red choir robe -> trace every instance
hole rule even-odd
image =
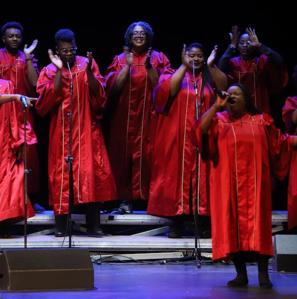
[[[202,161],[200,155],[198,157],[198,185],[196,189],[197,182],[196,175],[196,153],[197,147],[193,145],[191,137],[191,131],[196,119],[196,100],[193,77],[191,73],[187,72],[182,82],[180,90],[174,99],[170,99],[170,88],[171,74],[164,74],[160,79],[160,83],[156,90],[155,105],[155,109],[159,113],[156,128],[154,145],[152,159],[152,172],[148,208],[148,213],[160,216],[173,216],[191,213],[191,200],[195,208],[197,189],[199,193],[198,202],[198,213],[202,215],[209,215],[208,185],[209,169],[209,163]],[[212,88],[208,85],[204,86],[202,99],[198,96],[199,110],[199,116],[207,110],[214,99],[214,94]],[[198,88],[199,96],[202,82],[200,74],[196,79]]]
[[[110,113],[107,128],[108,149],[111,163],[116,182],[118,195],[119,199],[143,199],[147,200],[150,174],[150,156],[153,136],[155,116],[152,111],[152,96],[153,88],[144,64],[146,59],[146,53],[139,55],[133,52],[133,64],[130,70],[130,75],[120,95],[116,97],[111,96],[112,90],[118,75],[121,70],[126,64],[125,53],[116,56],[108,68],[106,76],[107,86],[107,92],[109,95],[108,104]],[[169,61],[165,55],[156,51],[152,51],[151,58],[151,65],[161,74],[169,65]]]
[[[272,118],[266,114],[251,115],[247,114],[236,120],[232,119],[228,112],[216,113],[207,134],[202,134],[199,125],[195,132],[199,147],[206,157],[212,161],[210,181],[210,200],[213,259],[218,260],[228,258],[230,254],[242,251],[251,251],[270,256],[273,255],[272,239],[271,186],[271,171],[280,178],[284,178],[288,170],[292,144],[292,139],[283,134],[274,126]]]
[[[37,112],[42,116],[50,113],[50,125],[49,148],[48,164],[49,186],[49,200],[54,209],[55,214],[68,214],[69,177],[67,164],[65,159],[68,155],[69,137],[69,119],[67,115],[70,110],[70,95],[71,81],[73,86],[72,107],[72,123],[73,121],[72,139],[74,204],[78,204],[94,202],[101,202],[111,200],[115,198],[115,185],[101,129],[100,123],[102,110],[106,101],[104,89],[104,82],[96,63],[93,59],[92,66],[92,70],[100,85],[98,97],[92,96],[89,91],[88,81],[86,69],[88,63],[88,59],[84,57],[76,56],[76,60],[71,70],[71,75],[65,66],[62,69],[62,90],[59,94],[54,91],[54,80],[56,73],[56,68],[52,63],[41,70],[37,85],[37,91],[40,95],[36,107]]]
[[[0,105],[0,149],[1,153],[0,166],[0,221],[11,219],[15,219],[17,220],[24,217],[24,163],[17,160],[17,152],[24,143],[24,125],[18,117],[18,110],[16,102],[8,102]],[[13,93],[13,85],[8,81],[0,79],[0,94],[4,94]],[[29,123],[26,124],[26,135],[27,145],[35,144],[37,141],[36,137]],[[27,213],[28,217],[32,217],[34,213],[31,205],[28,201],[28,209]]]
[[[294,150],[291,157],[290,170],[288,190],[288,227],[289,229],[297,227],[297,154]],[[282,111],[283,119],[285,123],[286,127],[288,133],[296,135],[297,133],[297,126],[292,121],[292,116],[293,112],[297,109],[297,96],[293,97],[288,97],[286,101]]]
[[[10,80],[13,84],[14,88],[12,93],[16,93],[28,96],[36,96],[35,88],[30,85],[27,75],[27,66],[25,54],[20,50],[15,56],[8,52],[5,48],[0,48],[0,78],[3,79]],[[27,147],[27,163],[28,167],[32,170],[28,176],[28,189],[29,193],[35,193],[39,191],[39,163],[38,156],[37,147],[35,144]],[[30,111],[27,115],[29,123],[34,127],[34,114]],[[16,106],[19,112],[19,116],[21,119],[23,118],[22,107],[21,103],[17,102]],[[37,72],[37,60],[32,57],[33,65]]]
[[[230,59],[229,64],[230,73],[228,74],[231,78],[231,82],[238,82],[246,85],[249,89],[252,95],[254,105],[262,112],[270,113],[270,98],[271,94],[280,92],[283,87],[287,84],[288,78],[286,70],[284,68],[278,67],[269,62],[268,55],[263,54],[251,60],[245,60],[238,56]]]

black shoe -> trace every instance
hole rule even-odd
[[[11,236],[10,232],[0,232],[0,239],[9,239]]]
[[[182,238],[182,228],[178,226],[170,226],[170,230],[168,234],[168,238]]]
[[[101,228],[100,223],[100,204],[98,203],[90,203],[86,205],[86,219],[87,235],[93,237],[100,237],[104,236],[104,234]]]
[[[259,274],[259,284],[260,288],[267,289],[271,289],[273,286],[272,282],[270,280],[268,274]]]
[[[246,277],[236,276],[236,278],[232,280],[228,281],[227,286],[232,288],[235,287],[235,288],[238,287],[246,287],[248,284],[248,279]]]
[[[128,201],[122,201],[119,206],[118,211],[119,214],[132,214],[133,212],[133,210],[132,203]]]
[[[55,236],[58,237],[64,237],[68,235],[67,228],[67,214],[62,214],[58,215],[55,215],[55,223],[56,227]]]
[[[100,227],[95,230],[87,230],[87,235],[91,237],[101,237],[105,236],[105,235],[101,228]]]
[[[6,221],[4,221],[0,223],[0,238],[7,239],[11,237],[11,225]]]

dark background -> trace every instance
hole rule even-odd
[[[104,2],[105,9],[102,1],[81,1],[79,5],[74,5],[72,1],[62,1],[56,2],[40,2],[36,4],[32,4],[28,1],[21,4],[16,3],[14,9],[1,9],[0,24],[13,20],[21,22],[25,30],[25,41],[29,43],[36,38],[40,39],[36,54],[41,66],[48,64],[47,49],[54,46],[54,33],[61,28],[69,28],[76,32],[79,54],[84,55],[86,51],[92,51],[103,72],[111,61],[113,56],[121,52],[123,44],[123,36],[129,24],[135,21],[144,20],[151,24],[155,33],[154,48],[165,53],[170,59],[174,67],[178,66],[180,62],[180,54],[183,43],[198,41],[205,45],[209,53],[213,46],[217,44],[222,53],[229,41],[228,33],[234,24],[239,25],[242,31],[248,26],[255,28],[260,41],[281,53],[285,59],[290,71],[297,60],[296,53],[297,48],[296,37],[297,22],[294,1],[272,1],[268,2],[262,1],[222,1],[218,2],[212,1],[180,1],[176,4],[160,0],[146,1],[132,1],[122,2],[109,0]]]
[[[122,51],[124,33],[131,22],[142,20],[150,23],[155,33],[154,44],[154,49],[164,52],[169,58],[173,67],[179,67],[182,45],[195,41],[202,42],[209,54],[215,44],[219,46],[219,57],[230,42],[228,34],[232,25],[236,24],[240,26],[241,32],[248,26],[255,28],[260,42],[279,52],[284,58],[290,75],[297,60],[297,46],[296,39],[297,35],[296,4],[292,1],[257,1],[224,1],[219,2],[209,1],[185,1],[175,0],[174,3],[158,1],[129,1],[125,2],[113,1],[92,1],[88,2],[82,1],[78,4],[68,1],[55,2],[32,2],[28,1],[23,3],[12,2],[5,5],[10,9],[1,9],[0,26],[8,21],[19,21],[24,27],[24,41],[29,44],[36,38],[40,41],[34,53],[38,59],[40,68],[49,63],[47,48],[54,48],[54,33],[61,28],[71,28],[76,34],[79,55],[85,55],[86,51],[92,51],[93,55],[100,67],[103,74],[114,56]],[[39,139],[43,173],[42,202],[46,205],[47,200],[46,179],[46,152],[47,134],[45,129],[47,125],[47,120],[40,120]],[[277,183],[273,195],[273,203],[274,209],[286,209],[286,183]],[[290,84],[283,94],[272,103],[273,111],[278,126],[283,127],[280,117],[280,110],[287,95],[297,93]]]

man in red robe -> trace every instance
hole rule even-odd
[[[150,176],[150,154],[153,140],[154,122],[154,116],[152,112],[152,92],[158,80],[159,76],[169,65],[169,61],[163,53],[155,51],[151,49],[153,34],[151,26],[144,22],[135,22],[130,25],[127,30],[125,36],[125,49],[123,53],[115,57],[106,74],[109,112],[109,118],[107,121],[107,137],[108,149],[112,167],[116,182],[118,195],[118,199],[122,200],[119,210],[120,213],[132,213],[132,204],[131,200],[147,200]]]
[[[181,66],[172,74],[168,73],[163,75],[156,90],[155,106],[158,116],[152,159],[152,169],[148,213],[159,216],[171,217],[173,224],[168,236],[174,238],[181,237],[182,233],[183,219],[185,215],[194,214],[196,205],[200,215],[208,215],[209,211],[208,189],[209,171],[209,164],[202,161],[191,139],[191,130],[195,122],[208,108],[215,99],[214,84],[220,89],[225,89],[227,80],[225,75],[213,64],[217,49],[215,48],[209,57],[207,62],[202,45],[198,43],[193,43],[183,50],[182,56],[183,60]]]
[[[69,211],[69,192],[73,191],[73,198],[74,204],[86,204],[86,218],[88,234],[100,236],[102,232],[99,224],[99,202],[115,199],[115,185],[101,129],[100,120],[106,99],[104,89],[104,82],[97,65],[92,57],[92,53],[88,51],[88,57],[76,56],[77,50],[74,33],[68,29],[61,29],[55,35],[57,55],[49,49],[49,56],[52,63],[41,70],[37,85],[37,90],[40,96],[36,106],[37,111],[42,117],[50,112],[50,126],[48,168],[49,180],[49,195],[50,203],[53,207],[56,218],[56,236],[62,236],[66,234],[66,222]],[[70,181],[72,173],[67,169],[72,159],[70,149],[72,153],[73,185]],[[65,162],[67,157],[69,163]]]
[[[25,45],[23,51],[21,48],[23,41],[23,28],[21,24],[17,22],[8,22],[1,27],[1,35],[3,43],[5,47],[0,49],[0,78],[10,80],[13,84],[14,88],[13,92],[16,93],[28,96],[36,96],[36,86],[38,75],[37,62],[32,53],[37,45],[38,41],[34,40],[31,46]],[[40,174],[39,169],[39,162],[37,149],[37,145],[33,144],[27,148],[28,167],[31,171],[28,177],[28,191],[30,195],[30,199],[34,202],[34,206],[37,210],[43,208],[38,204],[39,182],[39,178]],[[34,128],[34,112],[29,110],[28,115],[28,120]],[[16,103],[19,113],[19,115],[22,119],[22,108],[20,103]]]
[[[24,217],[24,166],[22,153],[24,142],[24,123],[19,120],[17,104],[20,103],[20,95],[16,94],[13,94],[13,86],[11,82],[0,79],[0,149],[1,153],[0,166],[0,237],[5,237],[9,235],[9,227],[11,223]],[[29,123],[26,123],[26,136],[27,144],[31,145],[36,143],[37,141],[36,137]],[[27,215],[29,217],[35,215],[29,201]]]
[[[293,229],[297,230],[297,153],[294,151],[291,158],[290,170],[288,190],[288,228],[293,230]],[[287,132],[290,134],[297,134],[297,96],[289,96],[286,101],[282,111],[283,115],[283,119],[285,123]],[[295,88],[297,91],[297,68],[296,66],[292,77]]]
[[[258,264],[260,288],[272,288],[268,273],[268,258],[273,255],[272,239],[271,192],[271,170],[280,178],[284,178],[288,171],[291,149],[297,145],[297,138],[281,134],[280,130],[275,127],[272,118],[266,114],[260,114],[253,105],[251,97],[247,88],[241,84],[235,83],[228,88],[228,96],[224,99],[218,98],[215,104],[202,116],[201,121],[196,131],[196,139],[204,158],[211,161],[210,200],[213,260],[221,260],[231,258],[235,266],[237,274],[236,278],[228,282],[228,287],[245,287],[248,283],[248,279],[245,261],[257,260]],[[227,111],[219,113],[221,107],[227,107]]]
[[[283,58],[275,51],[261,43],[258,38],[254,29],[247,28],[246,32],[240,36],[238,29],[238,26],[233,26],[232,31],[230,34],[231,42],[229,46],[219,61],[219,66],[229,77],[231,82],[237,82],[242,83],[249,88],[253,98],[253,102],[257,109],[262,112],[271,113],[271,108],[270,99],[273,94],[278,94],[287,83],[288,77],[286,70],[284,66]],[[237,55],[237,50],[238,49],[239,55]]]

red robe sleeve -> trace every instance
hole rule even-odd
[[[288,73],[286,68],[284,65],[278,66],[271,63],[268,58],[267,67],[267,75],[268,89],[270,94],[276,94],[281,92],[284,87],[288,84]]]
[[[106,85],[106,91],[108,96],[109,96],[112,90],[119,72],[122,68],[124,66],[120,64],[119,56],[115,56],[112,62],[109,66],[107,70],[105,75]]]
[[[39,115],[44,116],[50,112],[53,108],[57,106],[62,102],[63,98],[62,91],[58,93],[54,91],[54,80],[56,72],[56,66],[55,68],[52,64],[42,69],[37,82],[37,86],[36,88],[39,95],[39,98],[35,106],[36,111]]]
[[[164,114],[168,113],[173,100],[175,100],[170,98],[170,84],[172,75],[175,71],[169,68],[164,71],[164,74],[160,75],[159,82],[157,86],[155,91],[154,102],[154,109],[159,113],[164,113]]]
[[[126,64],[124,54],[123,52],[122,54],[115,56],[112,62],[109,66],[107,70],[105,75],[106,83],[106,87],[107,95],[109,96],[112,90],[118,75],[121,70],[125,65]],[[160,52],[153,51],[152,53],[152,57],[151,59],[152,65],[157,71],[159,75],[161,75],[166,72],[166,70],[170,68],[170,62],[166,55],[164,53]]]
[[[103,76],[100,73],[99,67],[98,66],[94,59],[93,58],[91,69],[98,83],[98,95],[96,96],[92,96],[90,92],[90,102],[92,110],[93,111],[96,113],[100,112],[103,110],[102,109],[106,103],[105,84]]]
[[[272,117],[267,114],[263,114],[263,119],[266,124],[266,130],[267,136],[270,155],[271,160],[272,164],[272,169],[275,175],[281,180],[285,178],[288,173],[289,169],[290,163],[293,147],[293,139],[287,134],[283,134],[279,129],[275,127]]]
[[[207,133],[203,133],[201,127],[201,118],[197,120],[193,128],[192,133],[192,140],[195,145],[198,146],[200,154],[201,154],[201,158],[206,161],[208,160],[212,160],[215,164],[217,163],[218,155],[217,139],[218,133],[218,118],[220,115],[220,113],[216,113],[218,114],[213,118],[209,128],[208,129]]]
[[[28,120],[25,125],[23,121],[20,117],[19,111],[17,107],[18,103],[13,101],[14,102],[5,103],[6,107],[10,107],[7,110],[10,115],[9,120],[10,118],[11,141],[11,147],[13,151],[17,151],[18,148],[24,143],[25,135],[25,128],[26,130],[26,141],[29,145],[37,143],[37,139],[35,134]],[[12,82],[3,80],[1,80],[2,89],[2,93],[6,93],[9,94],[13,93],[13,87]],[[27,111],[24,112],[27,113]]]
[[[282,109],[282,116],[284,123],[285,121],[286,131],[290,134],[294,134],[296,129],[296,125],[292,122],[292,116],[293,112],[297,109],[297,97],[288,97],[286,100],[285,104]]]
[[[11,106],[10,113],[12,114],[11,119],[11,124],[10,122],[11,127],[12,147],[13,150],[17,150],[25,141],[25,133],[26,135],[26,144],[30,145],[35,144],[37,143],[37,139],[35,134],[31,125],[28,121],[27,121],[25,125],[22,119],[20,117],[19,111],[16,106],[18,104],[14,102],[9,103]],[[28,114],[28,111],[23,112]]]
[[[169,69],[170,69],[170,62],[166,55],[165,54],[161,52],[157,55],[155,51],[153,51],[153,56],[152,63],[153,67],[155,67],[159,74],[160,75],[164,73]]]

